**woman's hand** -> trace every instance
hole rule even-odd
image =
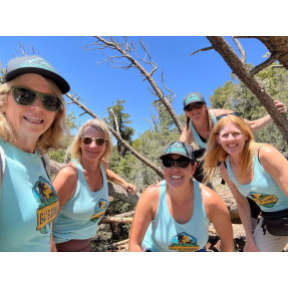
[[[258,248],[256,246],[254,241],[248,242],[247,240],[243,251],[246,252],[259,252]]]
[[[287,112],[287,108],[286,108],[285,104],[277,100],[274,100],[275,105],[277,108],[278,112],[282,113],[286,113]]]
[[[128,193],[128,194],[132,195],[136,195],[136,193],[137,187],[134,185],[130,183],[126,183],[125,188],[125,189]]]

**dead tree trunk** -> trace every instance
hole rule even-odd
[[[276,107],[275,107],[273,98],[270,94],[260,82],[254,77],[250,75],[248,70],[244,62],[240,60],[236,53],[226,41],[223,37],[219,36],[207,36],[208,40],[210,41],[214,48],[222,57],[228,65],[232,70],[238,77],[252,92],[257,98],[271,116],[274,122],[279,129],[288,144],[288,122],[285,114],[282,114],[278,112]]]

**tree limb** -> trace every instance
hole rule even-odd
[[[287,68],[283,65],[274,65],[273,64],[272,69],[279,68]]]
[[[164,177],[162,170],[156,166],[155,165],[140,154],[134,149],[125,141],[123,139],[120,134],[116,132],[113,128],[107,125],[110,131],[117,139],[120,143],[122,145],[126,148],[126,150],[130,151],[131,153],[132,154],[146,165],[152,169],[162,178]],[[68,93],[64,94],[70,99],[79,107],[90,115],[94,118],[99,119],[99,117],[85,106],[85,105],[80,102]],[[73,95],[76,96],[78,95]]]
[[[280,114],[275,106],[273,97],[269,93],[255,77],[249,76],[249,72],[245,64],[241,61],[237,55],[223,37],[219,36],[207,36],[208,39],[225,61],[232,70],[238,77],[253,93],[268,112],[271,116],[275,124],[279,129],[288,144],[288,122],[285,114]]]
[[[244,50],[239,40],[232,36],[233,41],[234,41],[237,46],[239,50],[241,55],[241,59],[244,64],[246,61],[246,55]]]
[[[130,49],[135,53],[135,43],[129,44],[126,37],[124,44],[114,40],[112,37],[109,37],[108,40],[99,36],[94,36],[99,40],[92,44],[85,45],[87,46],[92,45],[96,45],[96,49],[100,49],[100,50],[108,48],[114,49],[116,50],[127,59],[130,61],[131,65],[121,66],[117,68],[129,69],[130,67],[135,68],[139,70],[141,76],[145,77],[145,80],[147,80],[156,94],[160,99],[170,114],[175,123],[176,126],[181,134],[183,127],[171,104],[165,97],[163,93],[154,80],[152,76],[155,71],[156,71],[157,67],[156,63],[152,60],[147,48],[145,46],[143,40],[140,39],[140,45],[145,52],[145,56],[142,60],[136,53],[136,57],[145,63],[150,65],[154,68],[149,72],[134,58],[129,54]],[[116,62],[111,58],[116,56],[108,56],[107,62],[109,60],[112,64]],[[147,56],[149,59],[149,61],[146,60]],[[83,48],[87,50],[89,49]]]
[[[275,53],[274,55],[272,54],[267,60],[260,64],[256,66],[249,72],[249,76],[253,76],[270,65],[275,62],[278,58],[279,57],[279,53]]]
[[[214,49],[214,47],[212,46],[204,48],[194,51],[196,52],[194,52],[189,55],[191,56],[201,51],[205,51]]]

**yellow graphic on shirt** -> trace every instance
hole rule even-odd
[[[36,200],[39,205],[39,207],[36,212],[37,216],[37,223],[36,230],[44,234],[51,232],[51,225],[52,221],[56,216],[58,209],[59,203],[57,194],[52,184],[40,176],[39,179],[34,186],[32,191],[34,196]]]
[[[275,195],[259,194],[251,192],[250,192],[248,196],[251,200],[255,201],[257,204],[266,208],[271,208],[277,203],[278,199]]]
[[[199,245],[197,245],[197,239],[194,237],[184,232],[182,232],[172,238],[171,243],[172,241],[172,245],[169,246],[169,250],[175,250],[181,252],[194,252],[199,250]]]
[[[96,205],[94,209],[94,213],[91,217],[90,220],[95,223],[98,222],[103,215],[107,209],[108,205],[108,201],[103,199],[100,199],[98,203]]]

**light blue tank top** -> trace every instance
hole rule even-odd
[[[191,120],[190,119],[189,125],[194,138],[194,141],[198,144],[200,148],[205,148],[205,149],[207,148],[207,144],[202,141]],[[212,121],[214,126],[216,125],[217,121],[217,120],[214,114],[211,112]]]
[[[2,194],[0,201],[0,251],[50,252],[51,224],[57,213],[59,203],[57,195],[47,175],[41,159],[37,153],[33,154],[27,153],[7,142],[1,141],[0,142],[5,154],[6,166],[3,182],[1,189]]]
[[[142,244],[153,252],[193,252],[201,250],[207,243],[208,236],[209,219],[208,221],[202,200],[198,181],[194,181],[194,208],[192,218],[186,224],[178,224],[171,216],[167,205],[166,190],[166,181],[162,181],[160,185],[160,194],[157,212],[155,218],[150,223]]]
[[[237,181],[233,172],[231,168],[228,155],[227,159],[227,169],[230,180],[235,184],[242,195],[249,198],[257,203],[261,210],[265,212],[271,212],[280,211],[288,208],[288,198],[282,191],[278,185],[269,173],[267,173],[259,162],[256,152],[253,158],[254,178],[251,183],[244,185],[239,186],[239,182]]]
[[[108,186],[105,172],[102,166],[100,166],[103,181],[103,185],[101,189],[95,192],[91,191],[86,181],[81,164],[74,161],[77,168],[78,178],[76,191],[73,197],[65,203],[53,224],[53,234],[55,243],[60,243],[75,239],[83,240],[91,238],[96,234],[97,224],[105,212],[108,206]]]

